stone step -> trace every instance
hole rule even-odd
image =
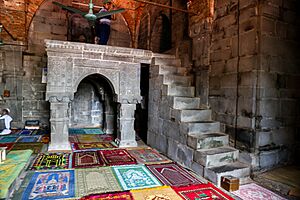
[[[189,86],[184,86],[168,85],[163,85],[162,91],[162,95],[169,96],[173,96],[190,97],[194,97],[195,93],[195,87]]]
[[[152,69],[152,73],[155,75],[164,75],[169,74],[186,75],[188,70],[188,69],[183,67],[179,67],[164,65],[156,65],[151,67],[154,69]]]
[[[191,86],[192,82],[192,77],[190,76],[183,76],[179,75],[167,74],[168,75],[164,75],[163,80],[163,84],[164,84],[171,85],[169,84],[184,86]]]
[[[220,122],[212,121],[200,121],[198,122],[186,122],[181,124],[181,125],[183,129],[182,131],[187,134],[189,135],[193,133],[200,133],[198,134],[204,133],[208,133],[221,132],[221,127]]]
[[[205,167],[213,167],[220,166],[237,161],[239,155],[239,151],[237,149],[227,146],[222,146],[224,147],[220,147],[208,149],[199,149],[194,152],[194,161],[200,164]]]
[[[206,149],[219,147],[223,146],[227,146],[229,142],[229,135],[219,132],[217,133],[199,134],[192,134],[188,135],[187,142],[188,146],[189,146],[194,149]]]
[[[199,109],[200,107],[200,98],[198,97],[183,97],[172,96],[168,97],[169,106],[172,108],[177,109]]]
[[[166,65],[178,67],[181,66],[181,60],[176,58],[160,57],[155,57],[154,60],[154,64],[157,65]]]
[[[222,176],[230,175],[235,177],[240,178],[240,185],[248,180],[250,175],[250,166],[246,164],[236,161],[237,162],[230,163],[222,166],[214,167],[204,168],[204,177],[206,178],[215,184],[219,187],[220,187],[221,179]]]
[[[175,119],[176,121],[187,122],[208,121],[211,121],[211,110],[200,110],[202,109],[194,110],[184,110],[172,109],[171,112],[171,118]]]

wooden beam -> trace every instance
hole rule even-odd
[[[138,2],[152,5],[165,8],[174,10],[187,13],[196,15],[198,13],[192,12],[187,10],[174,7],[170,6],[157,3],[153,2],[151,2],[143,0],[131,0],[134,1]]]

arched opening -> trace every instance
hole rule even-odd
[[[86,128],[95,127],[100,128],[103,132],[107,134],[112,134],[116,132],[116,128],[117,105],[114,101],[114,90],[108,80],[103,76],[99,74],[93,74],[86,77],[80,82],[74,95],[74,99],[71,104],[71,108],[70,127],[77,128]]]
[[[171,25],[169,19],[165,14],[161,13],[160,14],[157,18],[156,18],[151,37],[151,49],[152,51],[161,53],[171,49],[172,45],[171,40],[172,31],[171,30]]]

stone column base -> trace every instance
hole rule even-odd
[[[70,152],[72,151],[70,143],[69,142],[65,144],[57,144],[49,143],[48,150],[48,152]]]
[[[119,142],[119,146],[120,148],[125,147],[137,147],[137,142],[134,140],[122,140]]]

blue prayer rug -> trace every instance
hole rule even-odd
[[[123,189],[124,190],[141,189],[146,188],[150,188],[160,186],[162,185],[148,169],[143,165],[128,165],[124,166],[116,166],[112,167],[114,173],[116,177]]]
[[[15,142],[18,138],[20,136],[1,136],[0,139],[0,143],[10,143]]]
[[[47,199],[58,199],[71,198],[75,196],[74,181],[74,170],[61,170],[59,171],[36,172],[35,172],[22,196],[22,200]]]
[[[42,136],[20,136],[18,140],[17,139],[18,144],[20,141],[20,143],[33,142],[39,142],[41,137]]]

